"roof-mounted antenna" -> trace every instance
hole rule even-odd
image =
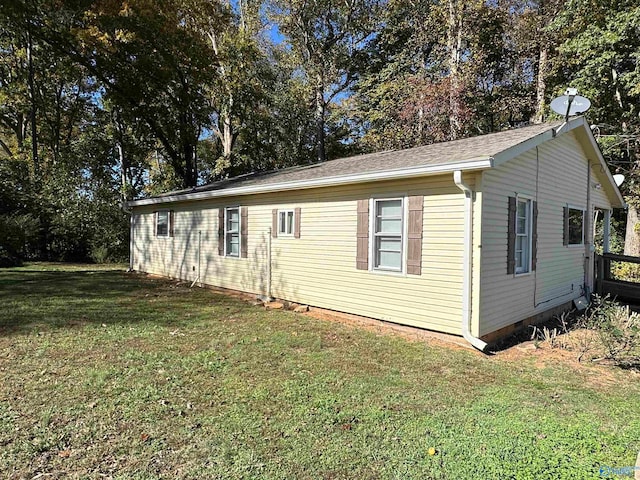
[[[570,116],[578,115],[587,111],[591,107],[591,102],[586,98],[578,95],[578,89],[569,87],[571,88],[567,88],[564,95],[556,98],[551,102],[550,107],[553,111],[565,117],[564,123],[556,129],[556,134],[562,130],[569,121]]]

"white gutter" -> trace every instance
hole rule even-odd
[[[334,176],[308,180],[301,180],[263,185],[257,185],[200,192],[176,194],[160,197],[131,201],[126,204],[130,207],[199,200],[220,197],[246,195],[276,191],[297,190],[301,189],[352,184],[373,181],[391,180],[446,173],[456,170],[471,170],[489,168],[493,166],[493,157],[484,156],[454,164],[432,165],[347,175]]]
[[[134,230],[133,228],[134,224],[133,215],[132,211],[128,202],[122,202],[121,207],[124,212],[129,215],[130,222],[129,223],[130,238],[129,253],[129,266],[128,270],[129,272],[133,271],[133,259],[134,241],[133,234]]]
[[[454,172],[454,181],[458,188],[464,192],[465,196],[464,229],[463,281],[463,292],[462,301],[463,305],[462,326],[463,337],[473,346],[480,351],[484,352],[488,344],[471,334],[471,323],[472,317],[471,313],[472,289],[472,270],[473,248],[472,238],[473,232],[473,192],[468,185],[463,182],[461,169]]]
[[[131,272],[134,270],[134,261],[133,257],[134,247],[134,218],[132,214],[130,214],[130,220],[129,224],[130,234],[129,259],[129,267],[128,271]]]

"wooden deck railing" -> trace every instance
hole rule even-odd
[[[617,297],[622,299],[640,301],[640,282],[628,281],[612,278],[611,269],[612,262],[623,262],[640,265],[640,257],[605,253],[604,255],[595,255],[595,291],[600,295],[604,295],[608,294],[613,297]]]

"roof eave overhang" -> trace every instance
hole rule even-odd
[[[614,179],[602,154],[602,152],[589,126],[586,126],[585,131],[589,144],[595,153],[601,168],[599,173],[603,174],[608,182],[608,190],[612,192],[619,203],[612,202],[612,206],[615,208],[626,208],[627,206],[621,193]]]
[[[127,203],[127,207],[134,207],[181,202],[188,202],[215,198],[247,195],[325,187],[380,181],[393,180],[449,173],[458,170],[466,171],[487,169],[493,167],[494,163],[493,157],[485,156],[459,162],[440,165],[433,165],[364,173],[278,183],[231,188],[199,192],[187,193],[131,201]]]
[[[612,202],[613,208],[625,208],[626,204],[616,184],[615,183],[600,149],[584,116],[579,116],[568,121],[559,126],[543,132],[521,143],[511,147],[495,155],[493,166],[498,166],[539,145],[558,136],[569,132],[580,127],[588,141],[589,145],[595,153],[601,167],[602,172],[606,177],[609,184],[609,189],[617,201]]]
[[[547,130],[518,144],[508,148],[500,152],[494,156],[494,166],[499,166],[541,144],[556,137],[556,129],[550,128]]]

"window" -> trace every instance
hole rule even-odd
[[[240,257],[240,211],[239,207],[231,207],[225,209],[225,229],[224,233],[225,239],[225,256]]]
[[[582,245],[584,242],[584,210],[570,207],[568,209],[568,245]]]
[[[531,200],[519,198],[518,197],[516,211],[515,266],[515,274],[526,273],[530,271],[531,255],[531,240],[532,236],[531,219]]]
[[[170,213],[168,210],[156,211],[156,236],[161,237],[169,237],[170,227],[169,225],[170,221]]]
[[[294,233],[294,210],[280,210],[278,213],[278,234],[284,236],[292,236]]]
[[[403,269],[403,234],[404,228],[403,199],[380,199],[374,200],[373,243],[373,265],[375,269],[382,270],[397,271],[401,272]]]

